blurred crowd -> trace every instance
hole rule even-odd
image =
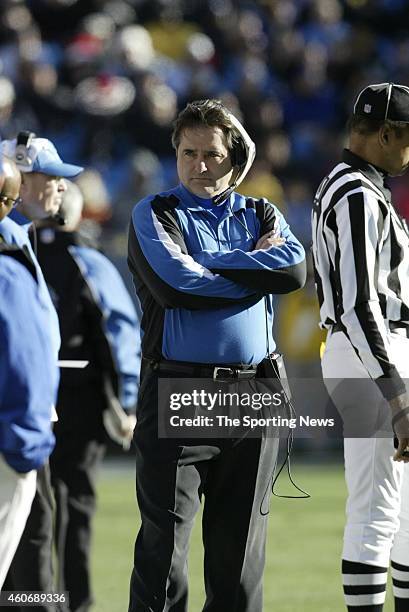
[[[99,234],[107,252],[119,264],[126,254],[126,228],[133,205],[144,195],[167,188],[176,183],[174,157],[170,142],[172,123],[178,111],[191,99],[218,97],[243,121],[257,146],[257,159],[241,190],[245,194],[267,197],[283,209],[295,234],[308,246],[310,242],[310,212],[313,195],[323,176],[339,157],[345,138],[344,126],[356,93],[369,82],[394,81],[409,85],[409,5],[402,0],[2,0],[0,14],[0,138],[13,138],[20,129],[29,129],[53,140],[63,157],[73,159],[87,169],[77,181],[85,197],[85,213],[92,232]],[[409,191],[405,177],[394,182],[394,197],[402,213],[409,218]]]

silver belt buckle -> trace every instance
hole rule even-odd
[[[222,367],[222,366],[220,367],[215,367],[213,371],[213,380],[219,380],[218,376],[218,372],[222,371],[226,372],[231,375],[232,374],[234,373],[232,369],[227,367]]]
[[[245,370],[239,370],[237,374],[237,377],[239,380],[244,379],[242,380],[247,380],[251,379],[255,377],[257,372],[257,369],[249,369]]]

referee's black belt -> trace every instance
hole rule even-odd
[[[392,333],[396,333],[404,336],[409,338],[409,326],[405,323],[393,321],[386,321],[386,325]],[[338,322],[331,327],[332,333],[341,332],[346,333],[346,327],[342,323]]]
[[[217,365],[169,360],[164,359],[158,360],[143,358],[150,366],[154,371],[165,372],[200,378],[210,378],[214,380],[246,380],[254,378],[257,372],[257,365],[253,364],[248,365],[242,364],[221,364]]]
[[[333,325],[332,325],[331,329],[332,333],[342,332],[346,332],[346,330],[345,326],[341,323],[337,323]]]

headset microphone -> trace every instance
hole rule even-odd
[[[62,226],[66,225],[66,220],[64,216],[60,213],[57,212],[56,214],[50,216],[49,219],[55,222],[57,225]]]

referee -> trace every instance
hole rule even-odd
[[[405,451],[409,441],[409,402],[403,379],[409,378],[409,239],[407,227],[394,208],[385,178],[402,174],[409,166],[409,88],[391,83],[368,85],[358,96],[349,123],[349,148],[344,150],[342,160],[321,183],[315,198],[312,217],[313,233],[313,252],[322,327],[328,330],[326,346],[322,359],[322,370],[327,388],[334,402],[344,417],[352,412],[368,426],[368,435],[386,399],[399,448],[394,449],[392,436],[358,438],[346,437],[344,441],[345,469],[348,497],[342,563],[343,585],[346,605],[349,611],[381,612],[385,599],[388,566],[391,558],[395,612],[409,611],[409,468]],[[345,392],[345,379],[372,378],[375,382],[364,402]]]

